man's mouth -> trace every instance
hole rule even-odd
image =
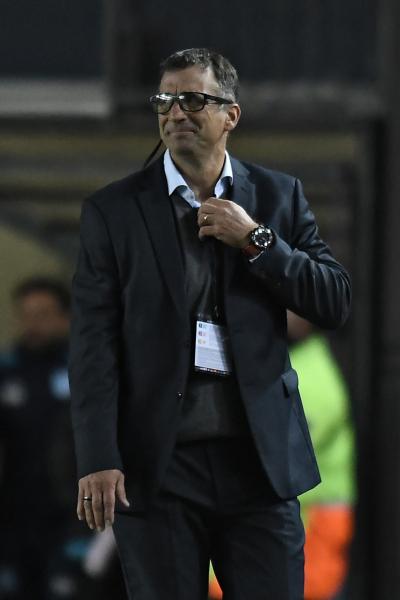
[[[168,130],[167,132],[168,134],[172,134],[189,133],[195,133],[196,131],[192,128],[178,128],[180,129],[176,129]]]

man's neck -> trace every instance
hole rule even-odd
[[[195,156],[171,156],[178,169],[193,192],[198,200],[202,202],[214,194],[215,186],[219,178],[224,165],[225,157],[225,148],[222,152],[214,153],[207,157],[199,158]]]

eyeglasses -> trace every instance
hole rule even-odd
[[[187,112],[197,112],[202,110],[206,104],[233,104],[233,101],[204,93],[196,92],[183,92],[178,95],[163,92],[150,97],[150,102],[155,112],[159,114],[167,114],[175,102],[177,101],[182,111]]]

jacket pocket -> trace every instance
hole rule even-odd
[[[281,376],[282,381],[285,389],[286,395],[289,396],[297,391],[298,391],[298,377],[297,372],[293,369],[289,369],[288,371],[284,372]]]
[[[297,372],[292,368],[282,374],[281,377],[285,393],[286,396],[292,399],[292,410],[293,410],[300,428],[304,437],[307,447],[314,462],[316,462],[312,441],[310,435],[307,421],[300,395],[298,387],[299,382]]]

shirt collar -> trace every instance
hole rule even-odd
[[[181,174],[176,167],[170,155],[169,149],[167,149],[164,155],[164,169],[167,181],[169,195],[172,195],[176,190],[193,208],[199,208],[201,204],[196,198],[193,192],[188,185]],[[229,185],[232,185],[233,181],[233,174],[232,167],[229,155],[227,151],[225,151],[225,157],[224,166],[220,177],[215,186],[214,193],[215,197],[220,197],[225,194]]]

